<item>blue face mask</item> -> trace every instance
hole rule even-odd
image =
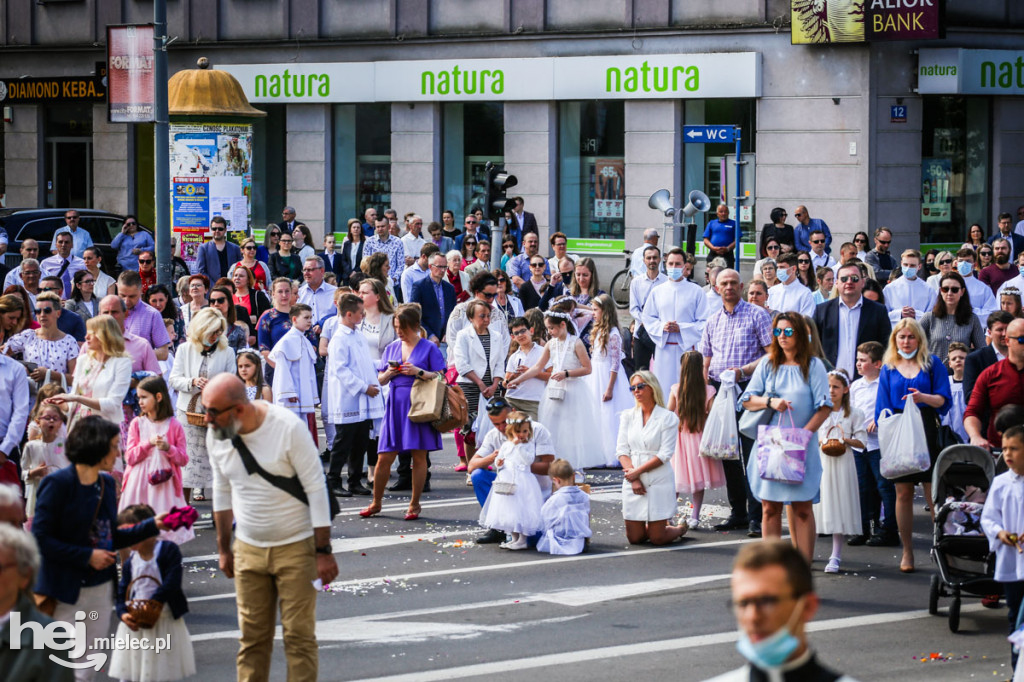
[[[968,261],[963,261],[957,263],[957,270],[960,275],[965,278],[971,275],[973,271],[973,264]]]
[[[1019,273],[1022,275],[1024,275],[1024,265],[1020,265],[1022,266],[1018,266]]]
[[[750,640],[746,633],[741,632],[737,645],[738,652],[751,663],[761,669],[779,668],[800,646],[800,641],[791,633],[790,629],[804,608],[802,599],[795,609],[788,623],[771,636],[756,643]]]
[[[786,283],[790,277],[790,273],[788,268],[782,268],[777,270],[777,277],[782,284]]]
[[[667,275],[670,280],[677,281],[682,279],[683,275],[683,268],[667,268]]]
[[[917,355],[917,350],[908,352],[902,350],[898,350],[898,354],[903,358],[909,360],[914,359]]]
[[[911,279],[916,278],[918,272],[918,268],[912,267],[903,266],[902,269],[903,274],[906,278]]]

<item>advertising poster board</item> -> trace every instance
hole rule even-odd
[[[624,158],[617,158],[596,158],[594,162],[594,193],[595,201],[593,218],[597,219],[608,218],[624,218]]]
[[[108,26],[107,56],[108,72],[108,120],[115,123],[155,122],[154,53],[154,29],[152,25],[126,26]]]

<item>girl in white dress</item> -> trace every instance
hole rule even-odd
[[[543,495],[536,477],[531,472],[530,468],[535,459],[535,448],[532,442],[534,435],[530,419],[525,413],[513,412],[507,416],[505,433],[507,440],[500,448],[495,463],[498,471],[489,495],[481,511],[479,522],[484,527],[505,531],[509,536],[509,540],[499,546],[510,550],[521,550],[527,548],[527,539],[543,530],[541,508],[543,504]]]
[[[618,467],[614,449],[618,435],[619,415],[633,405],[628,388],[628,380],[622,367],[622,339],[617,324],[617,314],[614,302],[608,294],[601,294],[592,301],[594,319],[590,336],[592,356],[591,391],[595,398],[605,464]]]
[[[627,538],[630,544],[639,544],[648,541],[655,545],[664,545],[679,539],[689,528],[684,524],[676,526],[669,523],[678,510],[673,469],[669,463],[675,449],[679,419],[665,407],[660,385],[652,372],[641,370],[633,374],[630,380],[630,389],[634,396],[635,407],[622,413],[616,451],[624,473],[622,488],[622,509]]]
[[[867,437],[862,414],[850,405],[849,378],[844,370],[839,369],[828,372],[828,385],[833,410],[818,430],[819,443],[823,443],[830,438],[841,438],[847,449],[840,456],[830,456],[822,452],[821,461],[820,502],[813,505],[815,524],[820,533],[831,534],[833,538],[832,554],[824,570],[828,573],[838,573],[844,541],[844,535],[858,535],[862,533],[859,490],[856,466],[852,449],[864,450]]]
[[[187,601],[181,588],[182,566],[182,553],[175,543],[152,537],[131,547],[131,554],[124,563],[115,601],[115,605],[120,621],[116,634],[117,641],[125,644],[114,648],[111,656],[109,674],[113,678],[138,682],[161,682],[179,680],[195,674],[196,670],[191,638],[184,619],[188,610]],[[162,603],[160,614],[153,627],[142,629],[125,606],[128,599],[150,599]],[[134,524],[155,516],[153,509],[145,505],[135,505],[120,512],[116,520],[119,525]],[[169,643],[169,648],[157,652],[152,643],[159,640]],[[144,649],[140,640],[148,640],[148,645]]]
[[[23,448],[21,464],[23,477],[25,484],[26,506],[25,510],[27,521],[25,528],[31,531],[31,523],[36,502],[36,495],[40,482],[45,476],[70,465],[65,453],[65,435],[64,424],[65,416],[58,406],[43,404],[36,409],[34,423],[41,433],[41,438],[34,440],[29,440]]]
[[[513,388],[534,377],[550,366],[550,378],[538,409],[540,422],[551,431],[556,454],[570,462],[576,470],[605,465],[600,429],[592,428],[599,420],[586,377],[592,372],[591,364],[584,345],[574,334],[569,311],[576,304],[571,300],[564,300],[552,305],[545,315],[545,324],[550,337],[538,362],[525,372],[509,382],[509,388]]]

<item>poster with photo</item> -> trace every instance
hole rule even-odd
[[[188,266],[191,272],[196,272],[197,253],[199,248],[204,242],[205,229],[183,229],[177,231],[182,258]]]
[[[219,214],[227,220],[230,232],[248,234],[251,219],[252,151],[252,126],[247,124],[205,123],[173,123],[170,127],[170,168],[172,180],[172,229],[183,238],[185,231],[199,230],[205,236],[208,232],[210,219]],[[184,238],[178,240],[182,247],[183,259],[185,243]]]
[[[594,163],[594,211],[593,215],[594,219],[619,218],[624,218],[624,158],[595,158]]]
[[[922,173],[921,222],[949,222],[951,218],[952,201],[950,191],[950,186],[952,178],[952,158],[922,158]]]

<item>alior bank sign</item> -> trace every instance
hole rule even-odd
[[[704,54],[465,60],[443,60],[331,63],[249,64],[218,66],[237,78],[251,103],[474,101],[605,99],[753,98],[761,95],[760,53],[714,53]]]

